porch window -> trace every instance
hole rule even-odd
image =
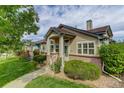
[[[55,41],[51,40],[50,45],[50,52],[54,52],[55,51],[55,47],[54,42]]]
[[[59,52],[59,44],[56,44],[56,52]]]
[[[84,55],[82,54],[87,55],[94,55],[95,53],[95,49],[94,42],[88,41],[90,42],[86,41],[88,42],[84,41],[86,42],[81,42],[77,44],[78,48],[77,46],[77,53],[79,54],[81,54]]]
[[[50,52],[54,52],[54,45],[51,45],[50,48]]]

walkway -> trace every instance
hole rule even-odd
[[[47,73],[48,69],[47,67],[44,67],[40,69],[30,73],[24,75],[20,77],[13,81],[12,81],[3,87],[4,88],[24,88],[26,84],[27,84],[31,81],[37,77],[46,73]]]

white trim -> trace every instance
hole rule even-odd
[[[81,50],[82,48],[82,43],[81,42],[77,42],[76,45],[76,54],[79,55],[83,55],[81,54],[79,54],[78,51],[78,44],[81,44]],[[82,52],[83,53],[83,49]]]
[[[89,56],[95,56],[96,54],[96,42],[94,41],[80,41],[76,43],[76,55],[80,55]],[[89,43],[94,43],[94,54],[89,54]],[[87,49],[88,51],[87,50],[88,53],[87,54],[83,54],[83,43],[88,43]],[[82,48],[82,54],[78,54],[78,44],[81,43],[82,44],[81,48],[82,46],[81,50]]]

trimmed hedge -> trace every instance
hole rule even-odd
[[[117,74],[118,75],[122,73],[124,73],[124,44],[112,44],[108,45],[105,45],[101,46],[100,50],[100,54],[103,62],[104,62],[105,66],[105,70],[110,73],[113,74]]]
[[[74,79],[89,80],[95,80],[99,78],[101,73],[101,72],[100,68],[96,65],[91,63],[85,62],[78,60],[73,60],[66,62],[64,67],[64,71],[67,76]]]

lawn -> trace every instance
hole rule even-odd
[[[14,58],[9,58],[5,60],[0,61],[0,87],[4,86],[4,85],[13,80],[23,75],[36,69],[36,67],[34,63],[33,62],[29,62],[29,61],[22,59],[17,58],[19,57],[12,57]]]
[[[11,62],[18,60],[18,57],[10,57],[6,59],[4,58],[5,59],[0,58],[0,64],[4,63]]]
[[[40,76],[28,83],[25,87],[28,88],[89,88],[89,86],[82,84],[76,84],[78,83],[71,82],[67,80],[65,80],[58,78],[45,75],[41,76]]]

